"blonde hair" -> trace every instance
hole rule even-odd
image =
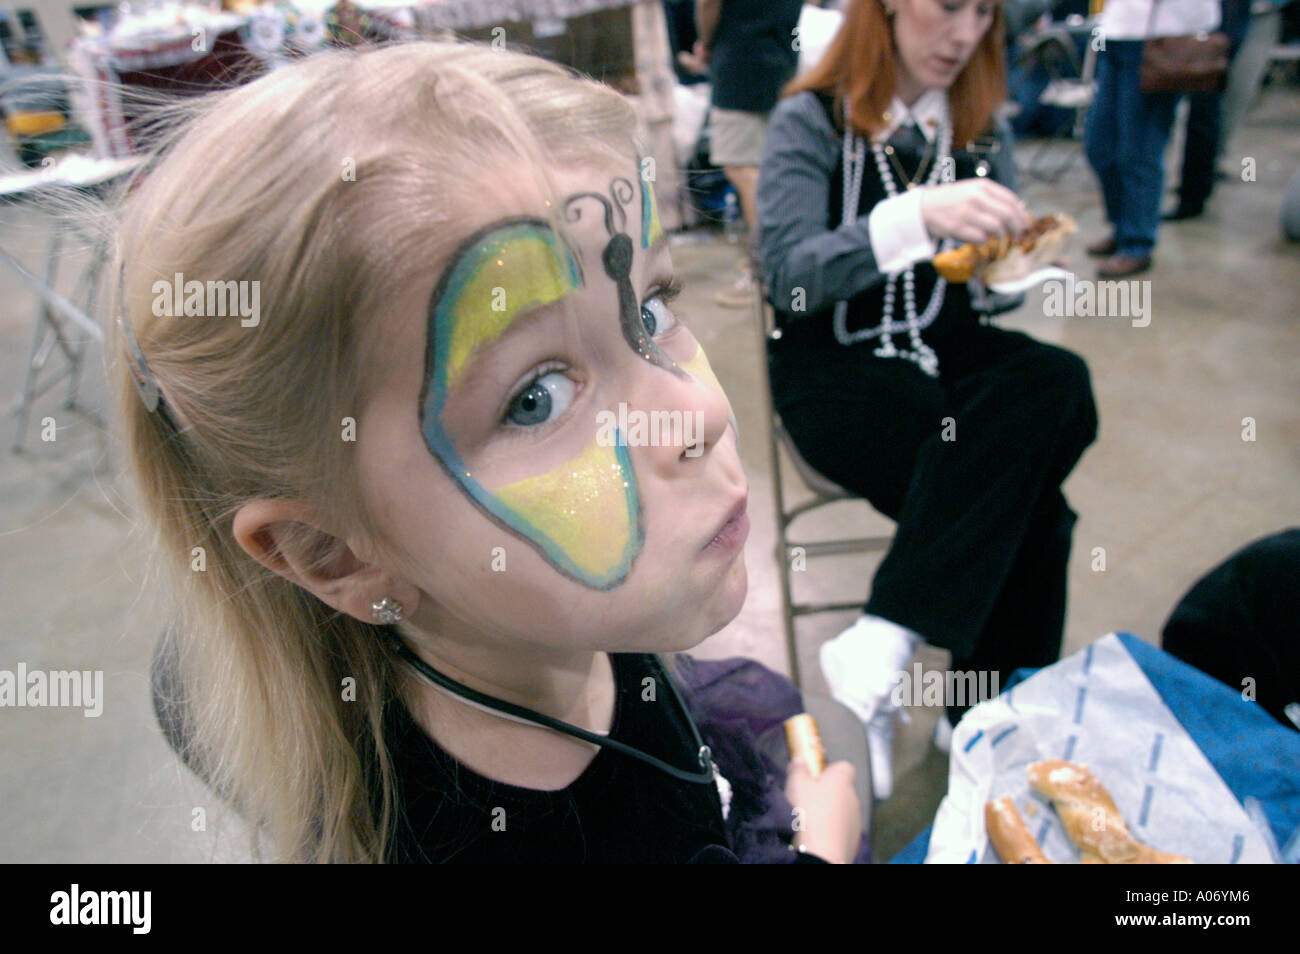
[[[184,693],[186,759],[250,824],[256,856],[267,841],[276,860],[381,861],[395,821],[394,779],[382,732],[384,708],[396,695],[397,669],[384,631],[335,611],[249,557],[232,537],[233,514],[256,497],[304,500],[340,536],[369,524],[354,504],[353,443],[339,439],[342,419],[357,412],[359,331],[367,316],[381,316],[395,288],[430,279],[429,262],[464,236],[457,220],[476,200],[491,161],[517,164],[545,184],[548,166],[606,159],[628,163],[638,155],[634,112],[615,91],[531,56],[464,43],[411,43],[373,49],[323,52],[242,87],[203,98],[158,153],[158,160],[123,205],[119,231],[120,310],[163,397],[160,412],[149,413],[136,390],[137,365],[119,333],[113,377],[128,459],[144,512],[157,535],[157,563],[173,594],[177,674]],[[169,317],[155,314],[155,281],[260,281],[261,321],[246,328],[238,317]],[[356,701],[340,700],[346,677],[355,679]],[[190,569],[200,546],[206,565],[201,573]]]

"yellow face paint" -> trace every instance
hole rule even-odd
[[[494,230],[458,259],[450,282],[441,299],[452,304],[439,318],[450,329],[446,346],[446,388],[455,388],[472,353],[498,338],[521,313],[555,301],[579,287],[582,280],[574,256],[550,229],[528,221]]]
[[[726,393],[713,371],[702,346],[697,343],[696,353],[688,360],[680,364],[690,375],[715,390],[726,399]],[[728,418],[733,430],[738,438],[738,425],[728,398]]]
[[[498,338],[523,312],[558,299],[582,285],[581,269],[568,247],[544,221],[526,220],[501,225],[470,239],[456,257],[430,301],[427,364],[429,379],[422,415],[425,443],[455,481],[485,512],[526,540],[557,569],[584,584],[600,589],[612,588],[625,578],[643,542],[636,480],[627,450],[620,439],[611,447],[594,443],[576,458],[548,472],[491,490],[482,485],[442,426],[442,414],[449,392],[457,384],[475,353]]]
[[[582,454],[553,471],[495,489],[495,495],[527,526],[548,542],[548,552],[554,562],[571,565],[573,573],[586,580],[611,580],[624,574],[640,544],[640,532],[634,521],[636,498],[624,447],[602,446],[593,442]]]
[[[681,367],[694,377],[708,385],[725,396],[725,392],[712,370],[702,346],[697,343],[696,351],[690,359],[681,363]]]
[[[663,234],[663,230],[658,213],[653,184],[646,174],[646,165],[643,160],[640,167],[640,176],[642,188],[642,247],[647,248]]]

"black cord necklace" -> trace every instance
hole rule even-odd
[[[657,758],[619,741],[598,735],[578,727],[519,705],[504,701],[473,689],[447,677],[431,667],[404,643],[398,640],[396,646],[397,653],[431,683],[468,701],[510,717],[557,731],[601,747],[609,748],[641,761],[682,781],[701,784],[713,784],[717,768],[712,761],[710,748],[704,744],[677,689],[657,658],[653,661],[663,682],[667,684],[688,724],[698,752],[698,758],[702,771],[690,772],[677,768]]]
[[[912,190],[921,182],[930,160],[934,145],[933,141],[927,140],[915,174],[909,178],[906,174],[904,168],[900,161],[896,156],[897,151],[893,145],[886,143],[883,147],[883,151],[889,158],[898,176],[898,181],[904,185],[907,190]],[[924,139],[924,135],[917,126],[917,135]]]

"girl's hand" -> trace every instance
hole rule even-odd
[[[794,845],[833,863],[851,863],[857,854],[862,832],[861,806],[854,787],[855,772],[851,763],[843,761],[828,765],[819,777],[814,778],[803,759],[794,759],[788,767],[785,793],[795,809]]]
[[[964,243],[981,243],[998,234],[1016,235],[1028,227],[1031,221],[1026,206],[1014,192],[986,177],[927,187],[923,190],[920,202],[923,221],[931,236],[936,239],[951,238]]]

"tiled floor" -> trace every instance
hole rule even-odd
[[[1070,577],[1067,652],[1117,628],[1154,642],[1171,607],[1199,574],[1248,540],[1300,521],[1300,335],[1300,248],[1282,241],[1277,223],[1280,194],[1300,152],[1300,92],[1269,90],[1251,114],[1223,165],[1238,169],[1243,155],[1257,159],[1257,182],[1224,181],[1203,220],[1163,228],[1152,283],[1152,321],[1142,329],[1118,319],[1047,318],[1038,295],[1003,323],[1080,352],[1091,364],[1102,433],[1069,480],[1065,491],[1079,514]],[[0,861],[108,861],[239,859],[246,851],[233,826],[219,826],[211,799],[172,758],[152,718],[146,673],[157,630],[141,544],[124,509],[107,443],[93,423],[61,409],[57,392],[41,398],[22,454],[0,451],[0,668],[103,669],[107,696],[102,717],[87,720],[77,711],[0,710]],[[679,275],[687,284],[680,309],[701,339],[734,405],[751,482],[750,596],[739,618],[700,648],[703,656],[752,655],[776,668],[786,667],[776,574],[765,400],[759,389],[758,341],[748,313],[714,307],[712,293],[732,280],[740,249],[712,236],[682,236],[673,250]],[[876,812],[877,853],[886,858],[928,823],[946,786],[946,764],[929,742],[937,711],[916,710],[897,738],[895,795]],[[1097,198],[1087,166],[1077,157],[1058,183],[1022,180],[1022,191],[1033,210],[1075,214],[1083,233],[1071,257],[1087,277],[1081,246],[1101,234]],[[7,270],[0,277],[0,381],[16,392],[29,342],[32,300]],[[801,593],[865,600],[875,557],[838,557],[813,561],[797,581]],[[34,269],[42,260],[48,220],[28,207],[0,206],[3,247]],[[853,619],[849,613],[800,623],[801,658],[808,688],[822,689],[815,648]],[[849,503],[810,523],[808,533],[889,527],[862,504]],[[92,348],[82,393],[88,406],[103,410],[102,353]],[[1077,147],[1060,145],[1046,159],[1049,166],[1077,154]],[[40,421],[55,417],[57,440],[40,440]],[[1242,419],[1256,420],[1257,440],[1242,441]],[[1105,572],[1091,569],[1096,547],[1105,548]],[[942,666],[943,654],[925,650],[925,665]]]

